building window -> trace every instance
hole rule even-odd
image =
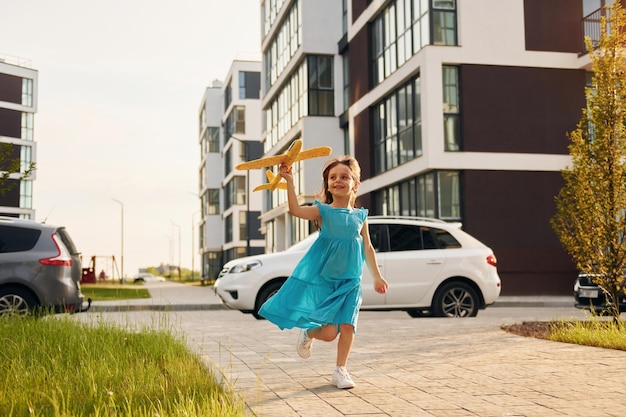
[[[245,134],[245,106],[235,106],[227,118],[224,128],[225,130],[225,137],[230,138],[234,134]]]
[[[228,108],[232,102],[232,86],[230,82],[229,82],[227,86],[225,87],[224,92],[224,109],[228,109]]]
[[[450,220],[460,219],[461,215],[460,210],[460,197],[459,174],[455,171],[440,171],[437,173],[438,193],[438,218],[443,219],[452,219]]]
[[[240,240],[244,240],[248,238],[247,233],[247,211],[240,211],[239,214],[239,238]]]
[[[239,74],[239,99],[259,99],[260,95],[260,72],[248,72],[240,71]]]
[[[228,176],[228,175],[232,170],[232,146],[225,151],[223,159],[224,165],[224,177]]]
[[[32,181],[28,180],[20,180],[20,197],[19,207],[25,209],[32,209]]]
[[[420,81],[419,75],[401,87],[385,98],[378,104],[373,107],[373,118],[374,168],[374,174],[380,174],[416,158],[422,154],[421,132]]]
[[[224,218],[224,235],[225,243],[227,243],[232,242],[233,238],[232,227],[232,214],[230,214]]]
[[[458,67],[452,66],[443,66],[443,108],[444,130],[445,151],[459,151],[461,147],[459,92]]]
[[[300,8],[300,1],[297,0],[286,14],[268,48],[264,53],[265,75],[264,90],[266,91],[274,84],[298,49],[302,42]]]
[[[455,171],[439,171],[417,176],[374,192],[373,196],[374,206],[377,214],[386,215],[397,215],[418,216],[451,220],[461,220],[460,183],[459,173]]]
[[[216,279],[223,266],[223,260],[222,262],[221,252],[215,251],[210,252],[206,252],[203,256],[203,265],[202,276],[207,279]]]
[[[456,12],[456,0],[430,0],[430,5],[428,0],[396,0],[390,2],[371,24],[373,85],[377,85],[389,76],[425,46],[430,44],[441,45],[457,45]],[[431,36],[431,26],[434,30]]]
[[[347,111],[350,105],[349,86],[350,88],[349,64],[349,55],[343,55],[342,57],[343,69],[342,67],[343,73],[343,111]]]
[[[220,150],[220,127],[207,127],[207,140],[208,144],[207,149],[209,153],[218,153]]]
[[[265,152],[269,151],[301,118],[307,114],[307,80],[306,65],[301,64],[294,72],[277,94],[275,99],[270,103],[266,112],[266,130]]]
[[[216,215],[220,213],[220,189],[209,189],[204,193],[203,204],[203,215]]]
[[[33,139],[34,121],[34,117],[33,113],[23,112],[21,116],[21,139],[26,140],[32,141]]]
[[[308,115],[317,116],[334,116],[334,98],[333,75],[333,56],[324,56],[312,55],[307,57],[308,71]]]
[[[246,204],[245,181],[245,176],[234,176],[226,185],[224,188],[224,210],[226,210],[233,205],[241,205]]]
[[[282,7],[286,0],[266,0],[264,5],[262,18],[263,24],[263,35],[267,35],[271,27],[274,23],[277,17],[278,13]]]
[[[432,11],[433,45],[457,45],[456,14],[456,0],[432,0]]]
[[[34,106],[33,105],[33,79],[23,78],[22,81],[22,105],[30,107]]]
[[[28,146],[21,146],[20,149],[20,157],[21,165],[20,169],[22,173],[29,169],[32,162],[32,147]]]

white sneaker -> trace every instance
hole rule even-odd
[[[311,356],[313,339],[308,336],[307,329],[301,329],[297,344],[297,351],[300,357],[306,359]]]
[[[334,371],[332,377],[332,383],[338,388],[343,389],[347,389],[354,388],[356,384],[354,382],[351,378],[345,366],[337,366]]]

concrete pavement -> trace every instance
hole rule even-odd
[[[153,297],[149,300],[93,303],[92,313],[78,314],[81,320],[89,320],[95,314],[124,324],[153,325],[168,311],[167,319],[173,330],[246,400],[248,416],[300,417],[458,416],[622,416],[626,407],[626,353],[619,351],[566,344],[511,335],[499,329],[502,324],[533,320],[584,318],[584,313],[573,308],[571,297],[504,297],[472,319],[411,318],[404,312],[361,312],[357,336],[348,367],[357,385],[353,390],[337,390],[330,382],[336,351],[336,342],[327,343],[315,341],[312,358],[303,361],[295,351],[296,330],[282,332],[270,323],[224,308],[210,287],[189,287],[173,283],[146,283]]]

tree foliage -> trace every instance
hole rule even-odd
[[[13,156],[14,145],[10,143],[0,143],[0,196],[18,184],[18,181],[10,182],[11,176],[13,174],[20,174],[18,178],[21,179],[27,179],[35,168],[35,163],[31,163],[24,171],[21,171],[21,161],[20,156],[16,157]]]
[[[626,54],[626,13],[618,0],[606,10],[608,15],[601,20],[601,36],[594,46],[589,38],[585,39],[591,62],[593,75],[592,86],[586,89],[587,107],[582,110],[582,117],[575,130],[568,135],[570,140],[569,151],[572,158],[571,166],[562,172],[565,184],[556,198],[557,211],[551,222],[564,247],[572,257],[578,269],[586,274],[594,274],[595,280],[607,297],[613,317],[619,318],[618,296],[624,292],[626,284],[624,274],[626,270],[626,117]]]

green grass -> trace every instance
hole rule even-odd
[[[84,416],[171,417],[244,416],[244,406],[229,387],[218,384],[209,369],[201,362],[199,357],[190,353],[183,340],[177,340],[169,331],[146,329],[121,329],[100,319],[96,324],[77,323],[64,316],[52,316],[41,319],[12,317],[0,319],[0,342],[2,346],[0,365],[0,415],[7,417],[30,416],[73,417]]]
[[[548,340],[605,348],[621,350],[626,350],[626,324],[622,321],[617,322],[609,320],[601,320],[596,317],[591,320],[586,321],[556,322],[552,323]]]
[[[112,284],[81,284],[81,290],[85,298],[85,299],[90,298],[94,301],[121,300],[126,299],[143,299],[151,297],[149,291],[141,285],[126,284],[122,285]]]

